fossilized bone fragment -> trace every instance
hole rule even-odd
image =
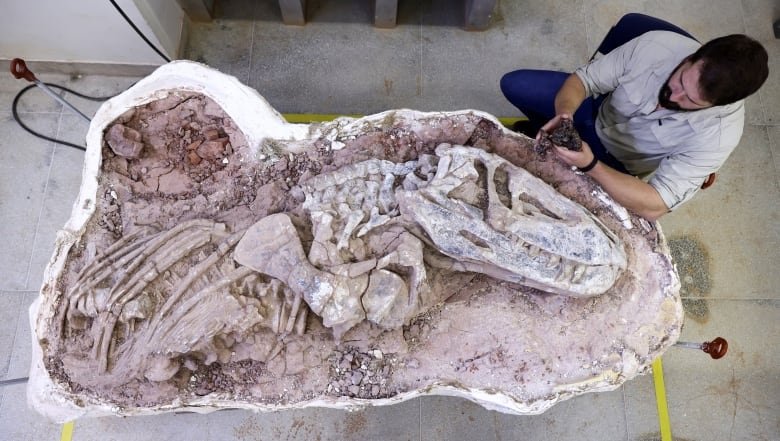
[[[264,218],[251,226],[236,247],[234,258],[238,263],[261,273],[285,282],[297,295],[301,295],[313,312],[321,316],[325,326],[332,328],[337,339],[350,328],[364,319],[365,314],[360,306],[360,296],[363,292],[368,281],[366,275],[353,278],[339,276],[318,270],[310,264],[305,255],[297,233],[287,214],[275,214]]]
[[[227,257],[245,231],[228,234],[224,225],[207,220],[193,220],[181,224],[166,233],[156,233],[147,228],[141,228],[114,244],[84,267],[67,297],[70,305],[66,319],[71,326],[81,329],[86,327],[86,319],[91,319],[90,331],[93,336],[93,361],[105,378],[128,378],[143,376],[153,381],[165,381],[175,374],[180,366],[179,357],[192,353],[205,353],[205,363],[230,360],[231,351],[215,342],[224,335],[250,335],[257,325],[276,333],[303,333],[307,308],[301,306],[300,298],[274,280],[267,282],[250,268],[236,267]],[[198,254],[197,264],[186,272],[186,277],[179,278],[172,269],[187,262],[193,254]],[[124,325],[120,331],[115,328],[118,323]],[[116,334],[121,335],[121,343],[117,343]]]
[[[338,337],[365,318],[385,328],[397,328],[426,307],[419,293],[427,291],[423,241],[433,248],[455,260],[444,264],[454,269],[481,273],[555,293],[577,296],[596,296],[610,288],[626,264],[625,255],[618,239],[585,209],[565,198],[537,178],[497,156],[478,149],[443,144],[436,149],[437,157],[427,155],[420,160],[401,163],[372,159],[349,165],[311,178],[301,186],[306,197],[303,206],[310,216],[314,238],[307,258],[290,219],[282,214],[269,216],[253,226],[237,248],[235,260],[262,273],[282,280],[303,297],[312,309]],[[393,230],[398,232],[391,244],[375,238]],[[390,266],[407,268],[405,276],[391,270]]]
[[[591,296],[601,294],[611,287],[626,264],[626,257],[619,239],[582,207],[561,195],[544,182],[502,158],[479,149],[441,145],[435,150],[440,158],[436,174],[429,184],[417,190],[397,190],[396,197],[405,220],[422,227],[432,243],[438,250],[454,259],[453,267],[487,274],[497,278],[520,283],[549,292],[575,296]],[[485,175],[486,188],[480,190],[480,173]],[[477,164],[485,169],[482,173],[478,170]]]
[[[393,221],[400,222],[435,249],[453,258],[452,268],[481,273],[555,293],[576,296],[596,296],[610,288],[626,264],[625,254],[617,237],[585,209],[561,195],[542,181],[498,156],[478,149],[443,144],[436,149],[438,158],[428,155],[420,160],[401,164],[378,160],[367,160],[309,180],[304,186],[307,197],[304,206],[311,215],[315,237],[309,256],[313,264],[320,266],[332,265],[365,254],[365,235]],[[421,252],[416,259],[405,259],[405,265],[413,267],[420,276],[410,282],[410,304],[417,304],[417,294],[425,278]]]
[[[433,305],[421,301],[429,289],[427,285],[422,242],[403,228],[392,226],[392,222],[400,219],[395,193],[403,178],[412,174],[418,166],[417,160],[403,163],[372,159],[349,165],[329,173],[318,175],[305,182],[303,189],[306,198],[303,206],[311,218],[314,238],[309,254],[309,261],[317,267],[332,273],[342,273],[343,266],[358,260],[362,268],[361,273],[370,271],[368,284],[362,299],[362,306],[369,320],[384,328],[397,328],[421,311]],[[374,261],[371,267],[365,264]],[[341,309],[350,307],[342,304]]]
[[[575,128],[572,120],[568,118],[563,118],[559,126],[551,134],[544,131],[540,131],[540,137],[539,141],[535,143],[534,147],[535,151],[543,158],[553,147],[553,145],[558,145],[573,151],[581,151],[582,147],[582,142],[580,137]]]
[[[405,307],[409,297],[407,285],[401,277],[392,272],[384,270],[371,271],[369,285],[365,293],[362,297],[362,304],[368,319],[376,323],[381,323],[390,328],[398,328],[404,324],[406,312]]]

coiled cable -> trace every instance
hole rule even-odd
[[[64,145],[80,150],[85,151],[85,147],[66,141],[47,136],[35,131],[21,121],[18,111],[18,103],[24,94],[31,89],[37,87],[35,83],[27,86],[18,92],[13,101],[12,106],[12,114],[15,121],[26,131],[39,138]],[[43,83],[50,88],[55,88],[72,94],[84,99],[100,102],[105,101],[116,95],[101,97],[94,97],[86,95],[65,87],[50,83]]]

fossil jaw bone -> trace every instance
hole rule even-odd
[[[417,190],[397,190],[396,195],[402,214],[409,224],[422,226],[431,245],[456,261],[453,267],[487,274],[497,278],[523,284],[549,292],[580,297],[600,295],[610,288],[626,265],[626,256],[619,239],[586,209],[561,195],[544,182],[500,157],[480,149],[442,144],[435,150],[440,159],[435,176],[427,185]],[[475,205],[481,201],[457,198],[453,194],[474,194],[474,192],[457,192],[463,186],[480,187],[480,175],[477,164],[484,166],[487,206],[484,211]],[[497,170],[506,174],[506,189],[511,195],[510,207],[501,201],[497,187]],[[529,195],[533,195],[531,202],[525,202]]]

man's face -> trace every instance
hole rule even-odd
[[[702,62],[692,63],[686,59],[674,70],[667,81],[661,88],[659,92],[659,105],[666,109],[682,111],[689,111],[707,108],[712,106],[712,103],[706,100],[700,92],[698,85],[701,72]]]

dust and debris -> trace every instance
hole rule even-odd
[[[709,317],[709,311],[707,302],[705,298],[709,296],[712,288],[712,283],[710,271],[710,258],[706,247],[698,240],[689,236],[669,238],[670,253],[680,278],[681,288],[680,292],[684,309],[689,316],[698,322],[706,322]]]
[[[440,316],[443,305],[439,304],[414,317],[408,325],[403,326],[403,336],[410,348],[414,348],[418,346],[426,339],[428,335],[435,326]]]
[[[329,358],[330,368],[330,380],[326,389],[327,394],[337,396],[347,396],[367,399],[388,397],[396,394],[391,380],[394,367],[397,361],[395,355],[383,353],[380,349],[373,349],[363,353],[357,348],[348,346],[340,350],[336,350]]]

